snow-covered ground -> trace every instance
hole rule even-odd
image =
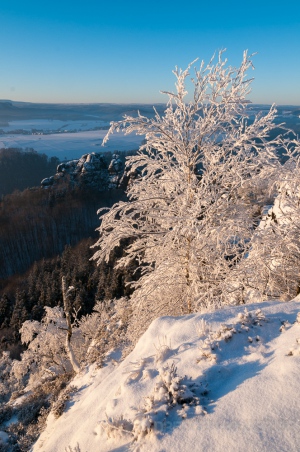
[[[22,130],[26,132],[38,131],[47,133],[62,132],[66,132],[90,130],[101,127],[109,126],[109,122],[105,122],[99,119],[91,119],[87,118],[86,120],[65,120],[65,121],[57,119],[31,119],[15,120],[9,121],[8,126],[1,126],[1,128],[4,132],[8,132],[12,133],[17,130]]]
[[[137,150],[142,143],[143,137],[132,134],[126,136],[122,133],[114,134],[103,148],[101,145],[107,130],[91,130],[89,131],[83,131],[72,133],[57,133],[42,135],[9,134],[0,136],[0,148],[18,147],[23,149],[28,148],[33,148],[36,152],[45,153],[48,157],[57,156],[60,160],[69,159],[77,159],[86,153],[112,151]]]
[[[300,368],[300,302],[296,300],[284,303],[275,301],[249,305],[245,307],[229,307],[216,312],[178,317],[165,317],[155,320],[139,341],[132,353],[121,363],[110,359],[103,369],[96,369],[94,365],[80,374],[71,382],[79,389],[73,395],[62,416],[57,419],[50,415],[46,428],[33,448],[33,452],[62,452],[70,445],[74,451],[78,443],[81,452],[129,451],[134,435],[140,437],[150,429],[150,433],[137,442],[138,450],[150,452],[202,451],[208,452],[235,451],[252,452],[273,451],[300,451],[300,406],[299,402]]]

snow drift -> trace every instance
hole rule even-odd
[[[125,360],[118,363],[118,354],[115,350],[107,359],[107,365],[100,369],[90,365],[70,383],[77,388],[61,417],[57,419],[50,413],[46,428],[33,448],[33,452],[58,452],[68,450],[87,452],[127,451],[133,448],[142,451],[212,451],[299,451],[300,431],[300,407],[298,399],[300,380],[300,304],[297,298],[289,303],[267,302],[239,307],[228,307],[217,312],[176,317],[163,317],[154,321]]]

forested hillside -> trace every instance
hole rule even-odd
[[[7,194],[11,193],[15,190],[23,190],[30,187],[39,186],[41,180],[50,174],[54,174],[59,161],[57,157],[48,158],[45,154],[39,154],[32,149],[24,150],[17,148],[2,148],[0,151],[0,197]]]
[[[84,238],[94,235],[94,231],[98,224],[97,210],[102,207],[111,205],[124,194],[119,190],[112,190],[108,192],[101,192],[84,188],[72,189],[67,186],[61,186],[57,189],[46,190],[39,188],[31,189],[5,196],[0,202],[0,278],[5,278],[16,273],[21,273],[27,270],[34,261],[53,256],[62,252],[66,245],[74,245]]]
[[[19,331],[23,323],[27,320],[41,320],[45,313],[44,307],[62,306],[63,301],[61,281],[64,275],[68,284],[75,288],[72,300],[72,306],[78,312],[80,317],[91,313],[96,301],[101,301],[130,295],[132,290],[125,284],[131,279],[134,267],[132,266],[122,270],[114,268],[115,260],[122,256],[122,247],[118,248],[112,255],[108,263],[103,262],[101,266],[97,266],[90,259],[93,253],[90,248],[93,243],[93,238],[84,239],[76,246],[67,245],[61,255],[57,255],[53,258],[36,261],[24,275],[11,277],[7,280],[3,280],[0,290],[0,350],[11,350],[13,358],[18,356],[21,349],[19,341],[20,337]]]
[[[125,198],[124,190],[112,188],[108,189],[108,185],[80,183],[70,183],[70,176],[66,173],[54,186],[45,188],[35,187],[3,196],[0,202],[0,350],[9,350],[12,357],[18,358],[21,350],[19,330],[25,320],[41,320],[45,312],[44,307],[62,306],[62,291],[61,286],[62,276],[66,277],[68,284],[75,287],[73,306],[79,313],[79,317],[91,313],[96,301],[127,295],[132,291],[125,288],[126,276],[130,270],[118,271],[113,269],[115,259],[123,253],[121,247],[112,254],[110,261],[99,267],[89,260],[93,254],[90,248],[97,234],[95,230],[99,222],[97,210],[102,207],[109,207],[115,202]],[[105,172],[109,175],[108,170],[111,155],[107,154],[103,163]],[[12,156],[25,155],[22,151],[12,150]],[[14,166],[6,171],[13,181]],[[3,162],[13,161],[14,157],[5,159],[3,151]],[[51,171],[48,176],[56,172],[56,167]],[[28,153],[34,157],[39,154]],[[93,178],[97,178],[97,170]],[[116,177],[113,171],[112,177]]]

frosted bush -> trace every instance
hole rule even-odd
[[[155,361],[157,363],[162,362],[169,358],[169,357],[172,353],[171,342],[170,340],[168,343],[167,336],[165,336],[161,339],[158,339],[158,344],[154,346],[156,350]]]
[[[155,384],[152,393],[144,399],[144,403],[142,408],[132,408],[132,412],[135,413],[132,419],[124,419],[123,416],[116,418],[106,416],[106,420],[101,423],[101,427],[106,433],[108,437],[114,437],[120,435],[129,435],[133,440],[138,442],[151,433],[158,433],[163,427],[169,415],[170,410],[177,410],[181,417],[186,418],[181,414],[187,411],[189,405],[197,407],[200,403],[200,399],[195,394],[188,384],[185,384],[183,377],[178,376],[175,363],[158,368],[158,380]],[[203,415],[203,410],[198,408],[197,413]]]

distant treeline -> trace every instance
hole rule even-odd
[[[2,148],[0,151],[0,196],[12,193],[15,190],[23,190],[31,187],[40,186],[41,180],[55,173],[59,160],[57,157],[48,158],[45,154],[40,154],[32,149],[23,150],[18,148]]]

